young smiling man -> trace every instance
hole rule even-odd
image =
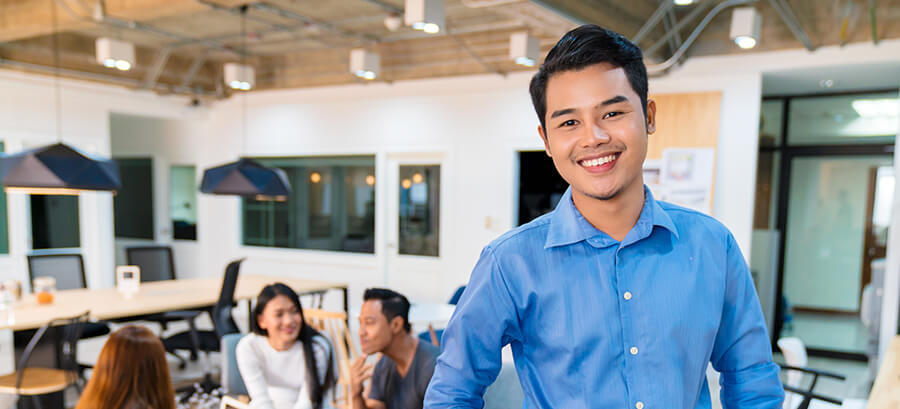
[[[705,372],[709,361],[721,374],[721,400],[725,408],[780,408],[784,396],[759,303],[746,263],[731,233],[709,216],[655,200],[643,184],[642,171],[649,135],[655,131],[656,103],[647,99],[647,76],[640,49],[621,36],[597,26],[585,25],[568,32],[554,47],[531,82],[530,91],[540,125],[538,131],[558,171],[570,186],[554,211],[501,236],[485,248],[444,335],[442,351],[425,399],[425,408],[482,408],[484,389],[494,381],[501,366],[501,348],[511,345],[527,408],[691,409],[712,407]]]

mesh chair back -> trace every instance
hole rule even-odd
[[[126,249],[126,257],[128,265],[135,265],[140,267],[141,282],[147,282],[169,280],[175,279],[175,273],[172,249],[167,246],[147,246],[143,247],[131,247]]]
[[[29,277],[32,283],[35,277],[49,276],[56,279],[56,286],[57,290],[63,290],[85,288],[86,283],[83,260],[81,254],[47,254],[45,255],[27,255],[28,261]]]
[[[220,338],[227,334],[239,332],[237,326],[232,317],[231,311],[234,305],[234,294],[241,264],[244,259],[239,259],[228,264],[225,270],[219,300],[213,309],[212,318],[216,335]]]

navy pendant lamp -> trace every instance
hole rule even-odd
[[[241,157],[239,160],[204,170],[200,189],[202,193],[222,195],[236,195],[263,201],[286,201],[291,193],[291,188],[286,174],[283,170],[264,166],[253,160]],[[246,54],[246,48],[245,17],[248,6],[241,6],[241,29],[244,60]],[[246,95],[242,99],[243,142],[246,138]]]
[[[76,195],[83,191],[117,191],[121,186],[118,165],[113,160],[92,156],[60,142],[55,144],[12,154],[0,155],[0,179],[6,191],[34,194],[59,194]],[[54,51],[56,122],[57,139],[61,142],[61,104],[60,99],[58,30],[56,30],[56,4],[51,0],[51,11],[54,29],[52,38]]]
[[[118,164],[113,160],[94,157],[64,144],[58,144],[42,147],[0,157],[0,172],[5,189],[10,192],[17,191],[33,194],[77,194],[82,191],[117,191],[121,186]]]

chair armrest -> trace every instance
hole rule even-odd
[[[793,387],[788,385],[783,385],[784,390],[790,392],[814,399],[823,401],[837,405],[841,405],[842,401],[841,400],[825,396],[814,393],[812,391],[808,391],[798,388]]]
[[[794,370],[810,374],[828,377],[841,380],[846,380],[845,376],[840,374],[804,367],[797,367],[786,365],[781,365],[781,370]]]

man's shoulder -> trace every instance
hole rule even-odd
[[[529,222],[514,228],[504,233],[489,243],[487,247],[495,254],[501,253],[510,249],[515,249],[516,252],[521,252],[523,243],[528,243],[534,246],[542,248],[545,242],[551,219],[553,212],[549,212]]]
[[[718,220],[707,214],[691,209],[664,201],[656,201],[659,206],[669,217],[675,225],[681,235],[687,232],[709,234],[720,237],[726,237],[730,234],[730,230]]]

